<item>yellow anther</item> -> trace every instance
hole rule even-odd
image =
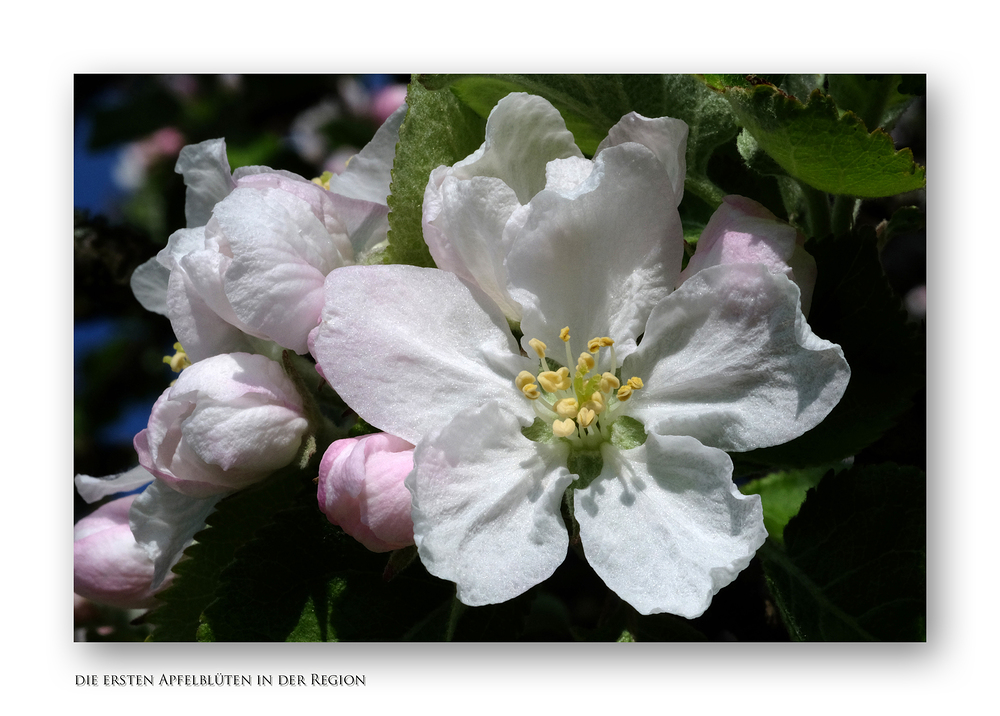
[[[574,398],[565,398],[556,402],[553,407],[556,413],[562,418],[576,418],[579,411],[578,401]]]
[[[617,397],[619,401],[623,402],[628,400],[631,396],[633,391],[629,385],[625,385],[620,387],[617,393]]]
[[[529,383],[521,388],[522,393],[529,399],[534,400],[538,399],[541,395],[537,385],[533,383]]]
[[[172,371],[178,373],[192,364],[180,343],[176,342],[173,346],[176,352],[173,356],[164,356],[162,361],[170,366]]]
[[[556,371],[544,371],[538,374],[538,382],[545,391],[552,393],[562,390],[566,390],[570,388],[572,384],[569,378],[567,369],[564,367]]]
[[[630,387],[634,390],[642,389],[643,385],[643,381],[638,377],[631,377],[627,382]]]
[[[601,346],[601,338],[593,338],[588,341],[587,346],[589,352],[593,354],[598,352]]]
[[[609,337],[603,337],[599,339],[601,347],[609,347],[614,345],[614,340]]]
[[[599,391],[593,393],[581,408],[581,413],[585,407],[597,414],[601,414],[606,408],[606,401],[603,394]]]
[[[567,437],[573,434],[576,430],[576,423],[571,419],[553,421],[552,432],[557,437]]]
[[[320,177],[312,179],[312,183],[316,184],[327,190],[330,190],[329,182],[333,175],[333,173],[329,171],[325,171]]]
[[[535,376],[531,373],[525,370],[526,371],[521,371],[515,379],[515,385],[519,390],[523,390],[524,386],[535,382]]]
[[[578,360],[577,367],[578,372],[585,374],[594,368],[595,362],[593,356],[588,353],[581,353]]]
[[[579,410],[577,419],[581,427],[585,428],[590,426],[596,418],[596,412],[588,408],[584,407]]]
[[[570,338],[569,326],[562,328],[559,335],[560,339],[564,342],[568,342]]]
[[[546,355],[546,344],[536,338],[532,338],[529,342],[529,346],[534,350],[540,359],[544,359]]]
[[[600,383],[600,389],[602,393],[608,393],[619,388],[620,382],[615,375],[609,372],[605,372],[602,376]]]

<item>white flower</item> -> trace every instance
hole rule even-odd
[[[429,572],[457,583],[460,600],[475,606],[509,600],[550,576],[565,557],[569,538],[560,507],[568,487],[586,558],[608,586],[642,613],[669,612],[693,618],[747,565],[766,536],[758,497],[743,497],[731,482],[732,464],[726,453],[782,443],[818,424],[841,398],[850,374],[840,348],[813,335],[801,313],[797,286],[759,264],[722,265],[697,273],[677,289],[682,249],[675,172],[647,144],[612,139],[587,167],[581,158],[549,162],[547,186],[511,210],[501,232],[506,249],[490,254],[491,233],[461,255],[463,266],[502,266],[507,303],[450,272],[404,266],[346,267],[328,275],[323,321],[309,339],[313,353],[334,390],[368,423],[416,445],[413,470],[406,482],[413,499],[414,540]],[[496,208],[488,191],[454,203],[454,225],[475,226],[482,217],[506,214],[509,201]],[[503,313],[511,304],[520,307],[523,357]],[[648,128],[647,121],[630,117],[623,124]]]
[[[258,352],[256,340],[270,341],[301,354],[307,353],[307,334],[317,324],[322,306],[322,281],[332,269],[357,262],[386,242],[390,172],[400,125],[407,109],[403,107],[390,117],[342,175],[329,177],[323,186],[288,172],[259,167],[240,167],[230,176],[224,140],[212,140],[183,148],[176,167],[188,186],[186,208],[188,228],[175,232],[159,255],[137,269],[132,278],[133,291],[145,308],[169,316],[175,334],[193,361],[226,352]]]

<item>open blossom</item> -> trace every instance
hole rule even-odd
[[[783,273],[801,289],[803,313],[808,315],[816,279],[816,262],[804,249],[805,236],[787,223],[780,220],[764,206],[746,197],[732,195],[724,197],[723,202],[710,219],[699,239],[695,253],[678,279],[682,282],[708,266],[736,263],[760,263],[769,267],[772,272]]]
[[[732,482],[732,463],[725,451],[744,451],[786,442],[818,424],[841,399],[851,373],[839,347],[814,336],[802,313],[797,286],[761,263],[725,263],[701,270],[680,284],[679,164],[676,125],[630,115],[614,128],[593,161],[572,157],[548,161],[544,184],[516,207],[504,192],[456,190],[449,223],[489,231],[445,231],[458,266],[494,268],[494,292],[480,280],[485,273],[393,266],[346,267],[327,276],[323,321],[310,336],[311,349],[328,381],[365,421],[416,445],[413,470],[405,481],[412,495],[414,541],[429,572],[457,583],[459,599],[472,606],[506,601],[549,577],[565,557],[569,539],[560,506],[568,498],[587,560],[608,586],[642,613],[668,612],[694,618],[706,609],[713,595],[744,569],[766,537],[759,498],[740,494]],[[508,327],[509,307],[518,307],[523,336],[520,347]],[[527,134],[538,112],[524,112]],[[521,132],[516,111],[507,132]],[[502,251],[493,251],[499,223]]]
[[[320,508],[332,523],[337,525],[372,551],[385,552],[414,544],[410,494],[403,483],[413,466],[413,445],[392,435],[378,433],[357,438],[347,438],[333,442],[324,455],[319,468],[318,499]]]
[[[243,167],[230,174],[224,140],[211,140],[183,148],[176,167],[187,183],[186,215],[188,227],[174,233],[161,253],[137,269],[132,280],[133,291],[145,308],[169,316],[175,334],[193,361],[224,352],[255,351],[255,340],[270,341],[301,354],[307,353],[306,337],[320,317],[323,279],[333,269],[359,261],[386,241],[390,174],[399,128],[407,108],[397,109],[343,173],[318,184],[292,173],[263,167]]]
[[[234,353],[211,357],[185,368],[174,384],[163,393],[153,406],[147,428],[135,436],[134,443],[141,465],[178,492],[200,498],[240,489],[263,479],[295,458],[308,428],[301,398],[280,364],[261,355]]]

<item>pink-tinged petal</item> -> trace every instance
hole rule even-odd
[[[808,315],[816,274],[815,260],[803,249],[805,237],[793,227],[779,219],[764,206],[753,200],[737,195],[731,195],[724,198],[723,202],[710,219],[699,239],[695,253],[680,276],[679,282],[683,282],[702,269],[712,266],[735,263],[762,263],[775,273],[784,273],[801,288],[804,314]]]
[[[559,113],[546,99],[522,93],[512,93],[500,100],[491,112],[487,121],[485,142],[478,151],[453,166],[452,174],[461,179],[483,176],[499,178],[513,190],[519,202],[524,204],[545,187],[547,163],[554,159],[583,156]]]
[[[708,607],[714,594],[733,581],[748,564],[767,536],[759,496],[743,496],[731,481],[732,463],[724,451],[704,446],[691,437],[649,434],[644,445],[624,451],[606,443],[602,449],[603,471],[589,486],[574,491],[575,516],[580,526],[580,536],[588,562],[608,586],[642,614],[667,612],[689,618],[699,617]]]
[[[353,410],[371,425],[416,444],[424,433],[451,420],[460,410],[496,399],[530,424],[535,414],[513,383],[516,376],[536,363],[521,356],[505,318],[491,298],[449,272],[403,265],[347,266],[331,273],[326,280],[326,301],[321,325],[312,334],[311,350],[328,382]]]
[[[688,125],[682,120],[666,117],[650,119],[633,112],[626,115],[611,129],[607,138],[602,141],[594,158],[607,148],[629,142],[636,142],[650,149],[667,170],[673,191],[672,197],[677,207],[683,196],[684,183],[686,171],[686,147],[689,130]]]
[[[156,603],[153,589],[154,563],[137,543],[130,529],[128,520],[129,510],[137,496],[131,495],[106,503],[74,525],[74,593],[93,601],[125,609],[153,607]]]
[[[174,384],[163,393],[153,406],[147,428],[136,436],[134,444],[141,465],[178,491],[196,497],[204,497],[242,488],[259,481],[290,462],[295,457],[308,427],[300,397],[279,363],[260,355],[237,353],[210,357],[185,369]]]
[[[561,443],[545,444],[530,441],[520,433],[521,422],[492,402],[461,412],[449,425],[433,432],[416,448],[414,472],[405,480],[413,496],[414,537],[422,562],[431,574],[457,583],[457,596],[463,603],[474,606],[507,601],[549,577],[565,558],[569,537],[560,510],[562,495],[573,479],[565,466],[568,448]]]
[[[323,302],[323,284],[326,274],[346,262],[331,240],[330,235],[306,202],[285,191],[270,189],[254,190],[239,188],[216,207],[214,218],[229,244],[233,257],[224,271],[224,289],[227,300],[239,322],[255,335],[266,337],[300,354],[307,353],[307,334],[318,324]]]
[[[694,275],[652,311],[640,347],[623,366],[622,379],[638,375],[646,384],[630,398],[629,413],[660,434],[691,435],[707,445],[730,451],[743,451],[787,442],[821,422],[842,397],[851,374],[840,347],[817,337],[810,329],[800,309],[798,288],[783,275],[773,274],[762,264],[732,264],[707,268]]]
[[[384,552],[414,544],[410,494],[403,483],[412,468],[414,445],[389,434],[378,433],[361,437],[338,440],[331,444],[324,455],[320,465],[317,497],[320,508],[332,524],[337,525],[371,551]]]
[[[520,306],[510,297],[507,287],[507,273],[504,265],[505,251],[502,241],[505,224],[519,204],[513,190],[498,178],[477,176],[463,181],[451,175],[448,167],[438,167],[434,172],[426,190],[423,208],[423,232],[431,255],[439,269],[451,272],[477,286],[493,299],[510,320],[519,322],[521,314]]]
[[[633,350],[652,307],[671,292],[679,269],[683,248],[680,218],[673,203],[662,199],[673,192],[666,171],[648,148],[632,143],[605,149],[595,161],[592,174],[568,195],[545,190],[533,198],[506,260],[512,297],[523,306],[522,328],[526,350],[528,339],[537,338],[550,346],[558,345],[559,330],[568,325],[580,351],[590,338],[608,336],[615,340],[619,359]]]
[[[206,301],[184,266],[180,266],[170,273],[167,298],[167,312],[174,334],[183,346],[190,360],[196,362],[215,355],[232,352],[248,352],[252,350],[249,336],[232,323],[222,318]],[[206,263],[217,260],[210,252],[202,251]],[[192,262],[198,261],[199,257],[193,257]],[[231,313],[231,306],[226,312]],[[237,321],[234,314],[232,320]]]
[[[188,227],[204,226],[210,219],[213,207],[235,188],[235,183],[232,178],[226,152],[225,140],[221,139],[213,139],[182,148],[176,164],[175,171],[183,175],[185,184],[187,186],[185,212]]]

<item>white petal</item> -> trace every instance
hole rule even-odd
[[[689,130],[688,125],[682,120],[664,117],[650,119],[633,112],[624,116],[610,131],[608,137],[599,145],[595,159],[604,149],[627,142],[636,142],[650,149],[667,170],[673,190],[673,199],[677,207],[682,200],[686,168],[686,147]]]
[[[86,502],[91,503],[113,494],[131,491],[153,481],[154,476],[141,466],[137,466],[125,472],[104,477],[96,477],[80,474],[75,476],[76,488],[80,495]]]
[[[672,191],[664,168],[647,148],[632,143],[604,150],[594,163],[593,173],[569,195],[545,190],[532,199],[523,227],[514,240],[507,261],[512,297],[523,305],[522,329],[525,342],[536,337],[551,346],[558,345],[558,333],[566,325],[579,342],[572,344],[582,350],[589,338],[611,336],[620,359],[633,350],[652,307],[671,292],[679,270],[683,250],[680,218],[673,204],[662,199]]]
[[[501,409],[495,401],[464,411],[445,427],[432,433],[415,449],[414,470],[405,481],[412,495],[414,538],[422,561],[430,573],[457,583],[457,597],[465,604],[476,606],[507,601],[549,577],[565,558],[568,545],[567,529],[560,512],[561,499],[572,478],[565,465],[568,452],[566,445],[534,443],[521,435],[519,420]]]
[[[159,587],[194,535],[204,527],[206,519],[223,495],[200,498],[189,497],[173,490],[160,480],[156,480],[135,499],[130,510],[129,522],[137,543],[144,548],[155,566],[152,589]]]
[[[156,256],[136,268],[130,278],[130,285],[134,295],[139,302],[146,310],[163,315],[167,315],[166,297],[170,271],[160,263]]]
[[[182,174],[187,187],[186,194],[185,214],[188,227],[204,226],[211,216],[213,207],[230,193],[235,186],[229,167],[224,139],[213,139],[182,148],[175,167],[176,172]]]
[[[624,452],[606,443],[602,450],[604,465],[601,475],[585,488],[574,491],[574,511],[587,560],[609,587],[643,614],[667,612],[689,618],[700,617],[718,591],[729,583],[745,568],[766,538],[759,496],[743,496],[731,482],[732,462],[724,452],[703,446],[691,437],[649,434],[644,445]]]
[[[171,274],[168,286],[167,309],[173,331],[189,358],[194,362],[215,355],[232,352],[252,352],[253,348],[248,336],[231,322],[223,319],[206,301],[185,267],[185,263],[197,276],[199,269],[195,264],[198,259],[197,255],[191,263],[183,261]],[[216,252],[202,251],[204,261],[210,262],[220,260]],[[233,314],[231,321],[238,321]],[[231,306],[226,313],[232,314]]]
[[[240,323],[244,324],[255,334],[266,337],[300,354],[308,352],[306,341],[309,333],[318,323],[323,301],[323,284],[326,274],[344,262],[323,225],[313,213],[308,203],[285,191],[238,189],[216,207],[215,217],[233,252],[233,259],[225,271],[224,288],[227,299]]]
[[[477,152],[453,166],[453,175],[464,180],[476,176],[489,176],[501,179],[514,191],[520,203],[525,204],[538,192],[544,188],[546,179],[545,172],[546,164],[553,159],[582,155],[559,112],[546,99],[522,93],[512,93],[500,100],[491,112],[487,122],[485,142]]]
[[[462,410],[495,398],[530,424],[535,414],[513,382],[519,372],[536,364],[520,355],[505,318],[490,298],[449,272],[402,265],[380,266],[348,266],[332,272],[326,279],[326,301],[321,325],[312,333],[310,346],[325,378],[350,407],[370,424],[415,444],[429,429],[445,424]]]
[[[386,198],[389,193],[393,161],[400,127],[407,113],[407,105],[403,104],[394,112],[378,130],[371,141],[356,155],[350,159],[347,168],[342,174],[331,177],[329,185],[332,192],[350,198],[386,205]]]
[[[640,347],[623,366],[622,379],[638,375],[646,386],[632,395],[629,413],[660,434],[691,435],[705,444],[733,452],[784,443],[818,424],[841,399],[851,374],[840,347],[814,336],[801,313],[798,288],[784,275],[771,274],[763,264],[734,264],[702,269],[653,310]]]
[[[514,210],[520,206],[512,189],[501,180],[493,177],[475,177],[463,181],[447,173],[446,167],[435,169],[425,192],[423,208],[423,227],[425,240],[437,267],[451,272],[476,285],[494,300],[512,321],[519,322],[521,314],[520,306],[510,298],[507,288],[507,275],[504,263],[505,253],[502,241],[504,227]]]

